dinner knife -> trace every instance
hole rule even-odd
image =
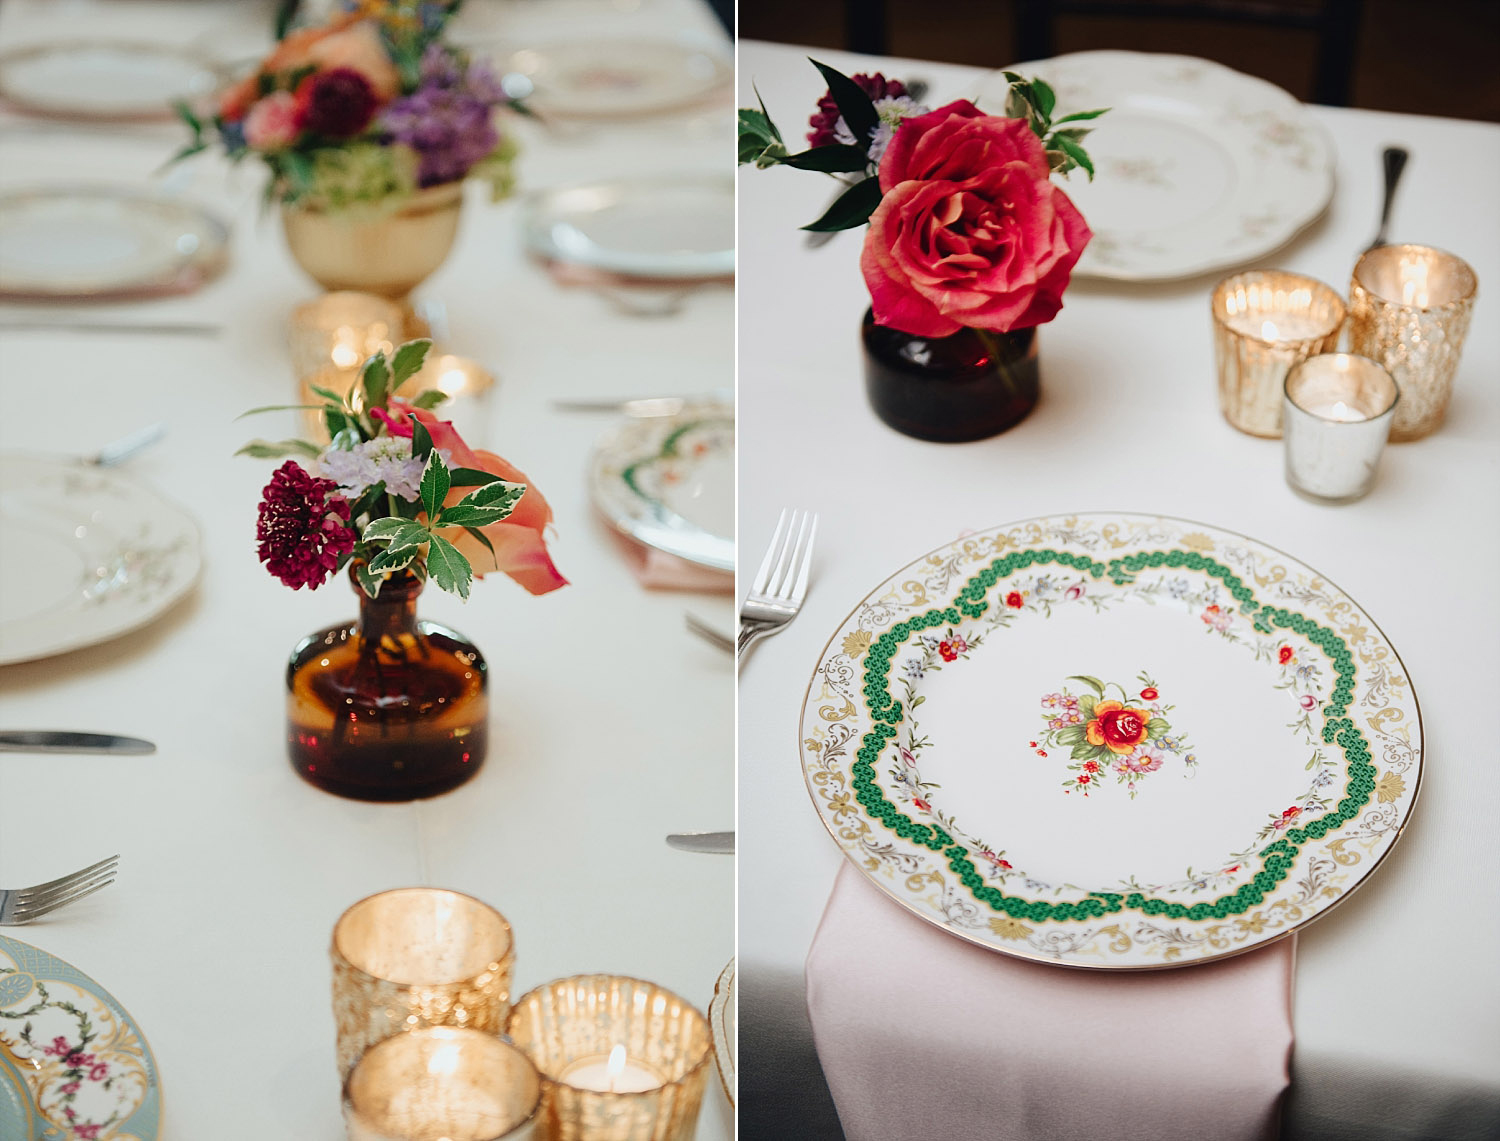
[[[680,850],[715,854],[735,854],[735,831],[721,831],[719,832],[697,832],[668,834],[666,840],[669,845]]]
[[[0,752],[81,753],[108,753],[124,755],[141,755],[156,753],[156,744],[143,739],[107,734],[65,731],[8,730],[0,732]]]

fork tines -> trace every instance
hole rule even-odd
[[[28,923],[92,894],[115,881],[119,856],[115,855],[72,874],[32,887],[11,891],[0,891],[0,923],[15,925]]]
[[[798,605],[805,599],[811,563],[810,554],[816,531],[817,517],[815,513],[783,509],[777,527],[752,587],[752,593]]]

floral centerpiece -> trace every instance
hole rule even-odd
[[[206,115],[182,103],[178,110],[194,135],[178,158],[218,145],[233,162],[255,157],[267,167],[266,201],[281,203],[291,248],[304,269],[328,289],[357,288],[400,298],[442,262],[455,235],[462,182],[470,177],[486,180],[497,200],[513,190],[515,142],[497,123],[497,108],[525,109],[509,98],[490,66],[442,40],[454,4],[422,0],[362,0],[323,25],[290,31],[252,73],[222,92]],[[331,231],[320,222],[338,216],[343,230]],[[405,233],[390,223],[399,215],[406,217]]]
[[[1081,111],[1053,119],[1057,96],[1046,83],[1009,72],[1005,115],[990,115],[963,99],[930,110],[916,101],[902,82],[878,74],[849,76],[813,61],[829,85],[809,123],[808,148],[792,154],[763,105],[739,112],[739,161],[762,169],[779,165],[831,174],[847,184],[822,215],[803,229],[826,233],[867,225],[860,265],[872,301],[865,328],[867,390],[878,414],[903,431],[933,439],[972,439],[1008,428],[1028,412],[1036,400],[1035,327],[1053,319],[1091,232],[1079,211],[1052,178],[1080,168],[1091,179],[1095,170],[1081,142],[1102,110]]]
[[[294,589],[315,589],[346,567],[362,599],[360,620],[313,634],[297,648],[289,668],[288,742],[294,767],[307,779],[330,791],[365,799],[408,799],[444,791],[469,778],[483,760],[487,740],[486,665],[478,650],[451,629],[416,620],[415,601],[425,581],[467,599],[473,580],[493,571],[504,573],[534,595],[568,585],[552,562],[544,535],[553,518],[547,502],[518,469],[494,453],[469,448],[450,423],[433,413],[445,394],[429,389],[408,402],[393,395],[420,367],[431,343],[415,340],[369,358],[349,394],[314,388],[323,403],[306,406],[321,415],[332,442],[323,447],[300,439],[250,442],[239,454],[285,459],[263,491],[256,534],[259,558],[274,577]]]

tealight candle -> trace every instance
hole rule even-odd
[[[1387,371],[1372,360],[1346,352],[1316,356],[1291,368],[1285,383],[1285,467],[1287,483],[1298,493],[1320,503],[1348,503],[1363,497],[1371,488],[1398,402],[1397,386]]]
[[[407,888],[383,892],[356,903],[337,921],[332,939],[333,1002],[337,1028],[339,1074],[344,1078],[367,1048],[394,1035],[426,1027],[448,1025],[500,1033],[510,1009],[510,989],[514,966],[514,945],[510,925],[498,912],[476,899],[456,892],[429,888]]]
[[[1281,435],[1282,385],[1291,366],[1313,355],[1335,349],[1345,315],[1343,302],[1331,288],[1311,278],[1283,271],[1271,270],[1240,273],[1220,281],[1211,298],[1221,408],[1226,419],[1238,430],[1257,436],[1274,437]]]
[[[1364,254],[1355,267],[1350,286],[1350,350],[1376,360],[1392,375],[1402,395],[1389,436],[1395,442],[1418,439],[1437,429],[1445,416],[1477,292],[1477,276],[1466,262],[1443,251],[1419,245],[1381,246]]]
[[[542,1074],[542,1094],[537,1136],[548,1141],[689,1141],[695,1128],[705,1084],[712,1041],[706,1018],[681,998],[650,983],[616,976],[588,975],[559,980],[533,990],[515,1003],[506,1032]]]
[[[376,295],[351,291],[331,292],[294,309],[287,337],[295,375],[299,380],[299,403],[320,403],[322,398],[310,390],[314,384],[344,396],[358,378],[363,361],[380,350],[389,353],[404,337],[403,314],[400,304]],[[304,415],[304,427],[309,439],[327,443],[328,435],[320,414],[309,412]]]
[[[348,1141],[518,1141],[533,1137],[534,1118],[540,1099],[540,1077],[525,1055],[496,1036],[476,1030],[444,1027],[418,1030],[379,1042],[362,1056],[345,1082],[343,1105]]]

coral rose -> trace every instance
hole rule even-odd
[[[355,71],[364,76],[381,105],[395,97],[400,91],[400,76],[386,49],[376,26],[371,21],[364,21],[320,39],[308,51],[309,60],[321,70],[346,69]]]
[[[1147,737],[1148,711],[1123,706],[1119,701],[1100,701],[1095,704],[1093,719],[1086,725],[1086,736],[1090,744],[1105,746],[1113,752],[1119,754],[1129,753]]]
[[[264,75],[273,76],[281,72],[294,70],[313,63],[312,51],[319,42],[339,34],[362,18],[353,12],[341,14],[325,25],[296,30],[284,37],[254,72],[226,89],[219,97],[218,108],[220,117],[229,122],[236,122],[244,117],[260,93],[260,77]]]
[[[860,264],[871,295],[876,323],[920,337],[948,336],[967,327],[1003,333],[1044,323],[1057,315],[1073,268],[1092,235],[1080,213],[1051,179],[1046,152],[1025,121],[983,114],[971,102],[959,101],[902,122],[880,164],[879,183],[883,198],[871,217]]]
[[[554,517],[543,495],[521,471],[494,453],[469,448],[450,423],[439,419],[429,411],[411,407],[392,400],[392,411],[402,412],[423,422],[436,448],[449,454],[452,465],[480,469],[507,481],[527,484],[527,488],[509,517],[479,529],[493,545],[494,555],[464,530],[444,531],[444,536],[469,560],[475,577],[482,578],[488,571],[499,570],[536,596],[569,584],[554,567],[543,536]],[[451,505],[473,491],[472,487],[451,489],[444,505]]]

